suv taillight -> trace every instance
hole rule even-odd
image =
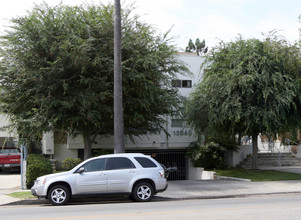
[[[164,170],[160,170],[159,173],[161,177],[165,177],[165,173]]]

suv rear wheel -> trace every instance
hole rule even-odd
[[[68,188],[63,185],[54,185],[50,190],[48,196],[49,201],[54,205],[63,205],[67,203],[69,201],[70,197],[70,192]]]
[[[133,190],[133,197],[135,201],[142,202],[146,202],[151,200],[154,194],[154,190],[151,184],[150,184],[146,182],[141,182],[137,184],[136,184]]]

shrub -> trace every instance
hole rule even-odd
[[[196,167],[202,167],[206,169],[221,168],[225,167],[224,166],[224,155],[227,149],[223,147],[216,143],[212,142],[209,143],[202,146],[194,142],[190,144],[187,152],[187,156],[192,159],[191,160],[195,168]]]
[[[40,176],[46,175],[52,173],[52,166],[50,161],[42,155],[38,154],[29,154],[27,158],[26,180],[26,182],[27,188],[31,188],[33,185],[36,178]]]
[[[64,160],[63,161],[62,167],[67,170],[69,170],[73,168],[77,165],[83,161],[79,158],[67,158]]]

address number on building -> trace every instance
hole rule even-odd
[[[173,135],[176,136],[191,136],[192,135],[192,131],[190,130],[175,130],[177,131],[173,131]]]

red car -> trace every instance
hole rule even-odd
[[[11,170],[14,169],[20,170],[20,166],[21,156],[20,150],[17,148],[7,148],[9,147],[1,148],[0,146],[0,170],[9,169]]]

